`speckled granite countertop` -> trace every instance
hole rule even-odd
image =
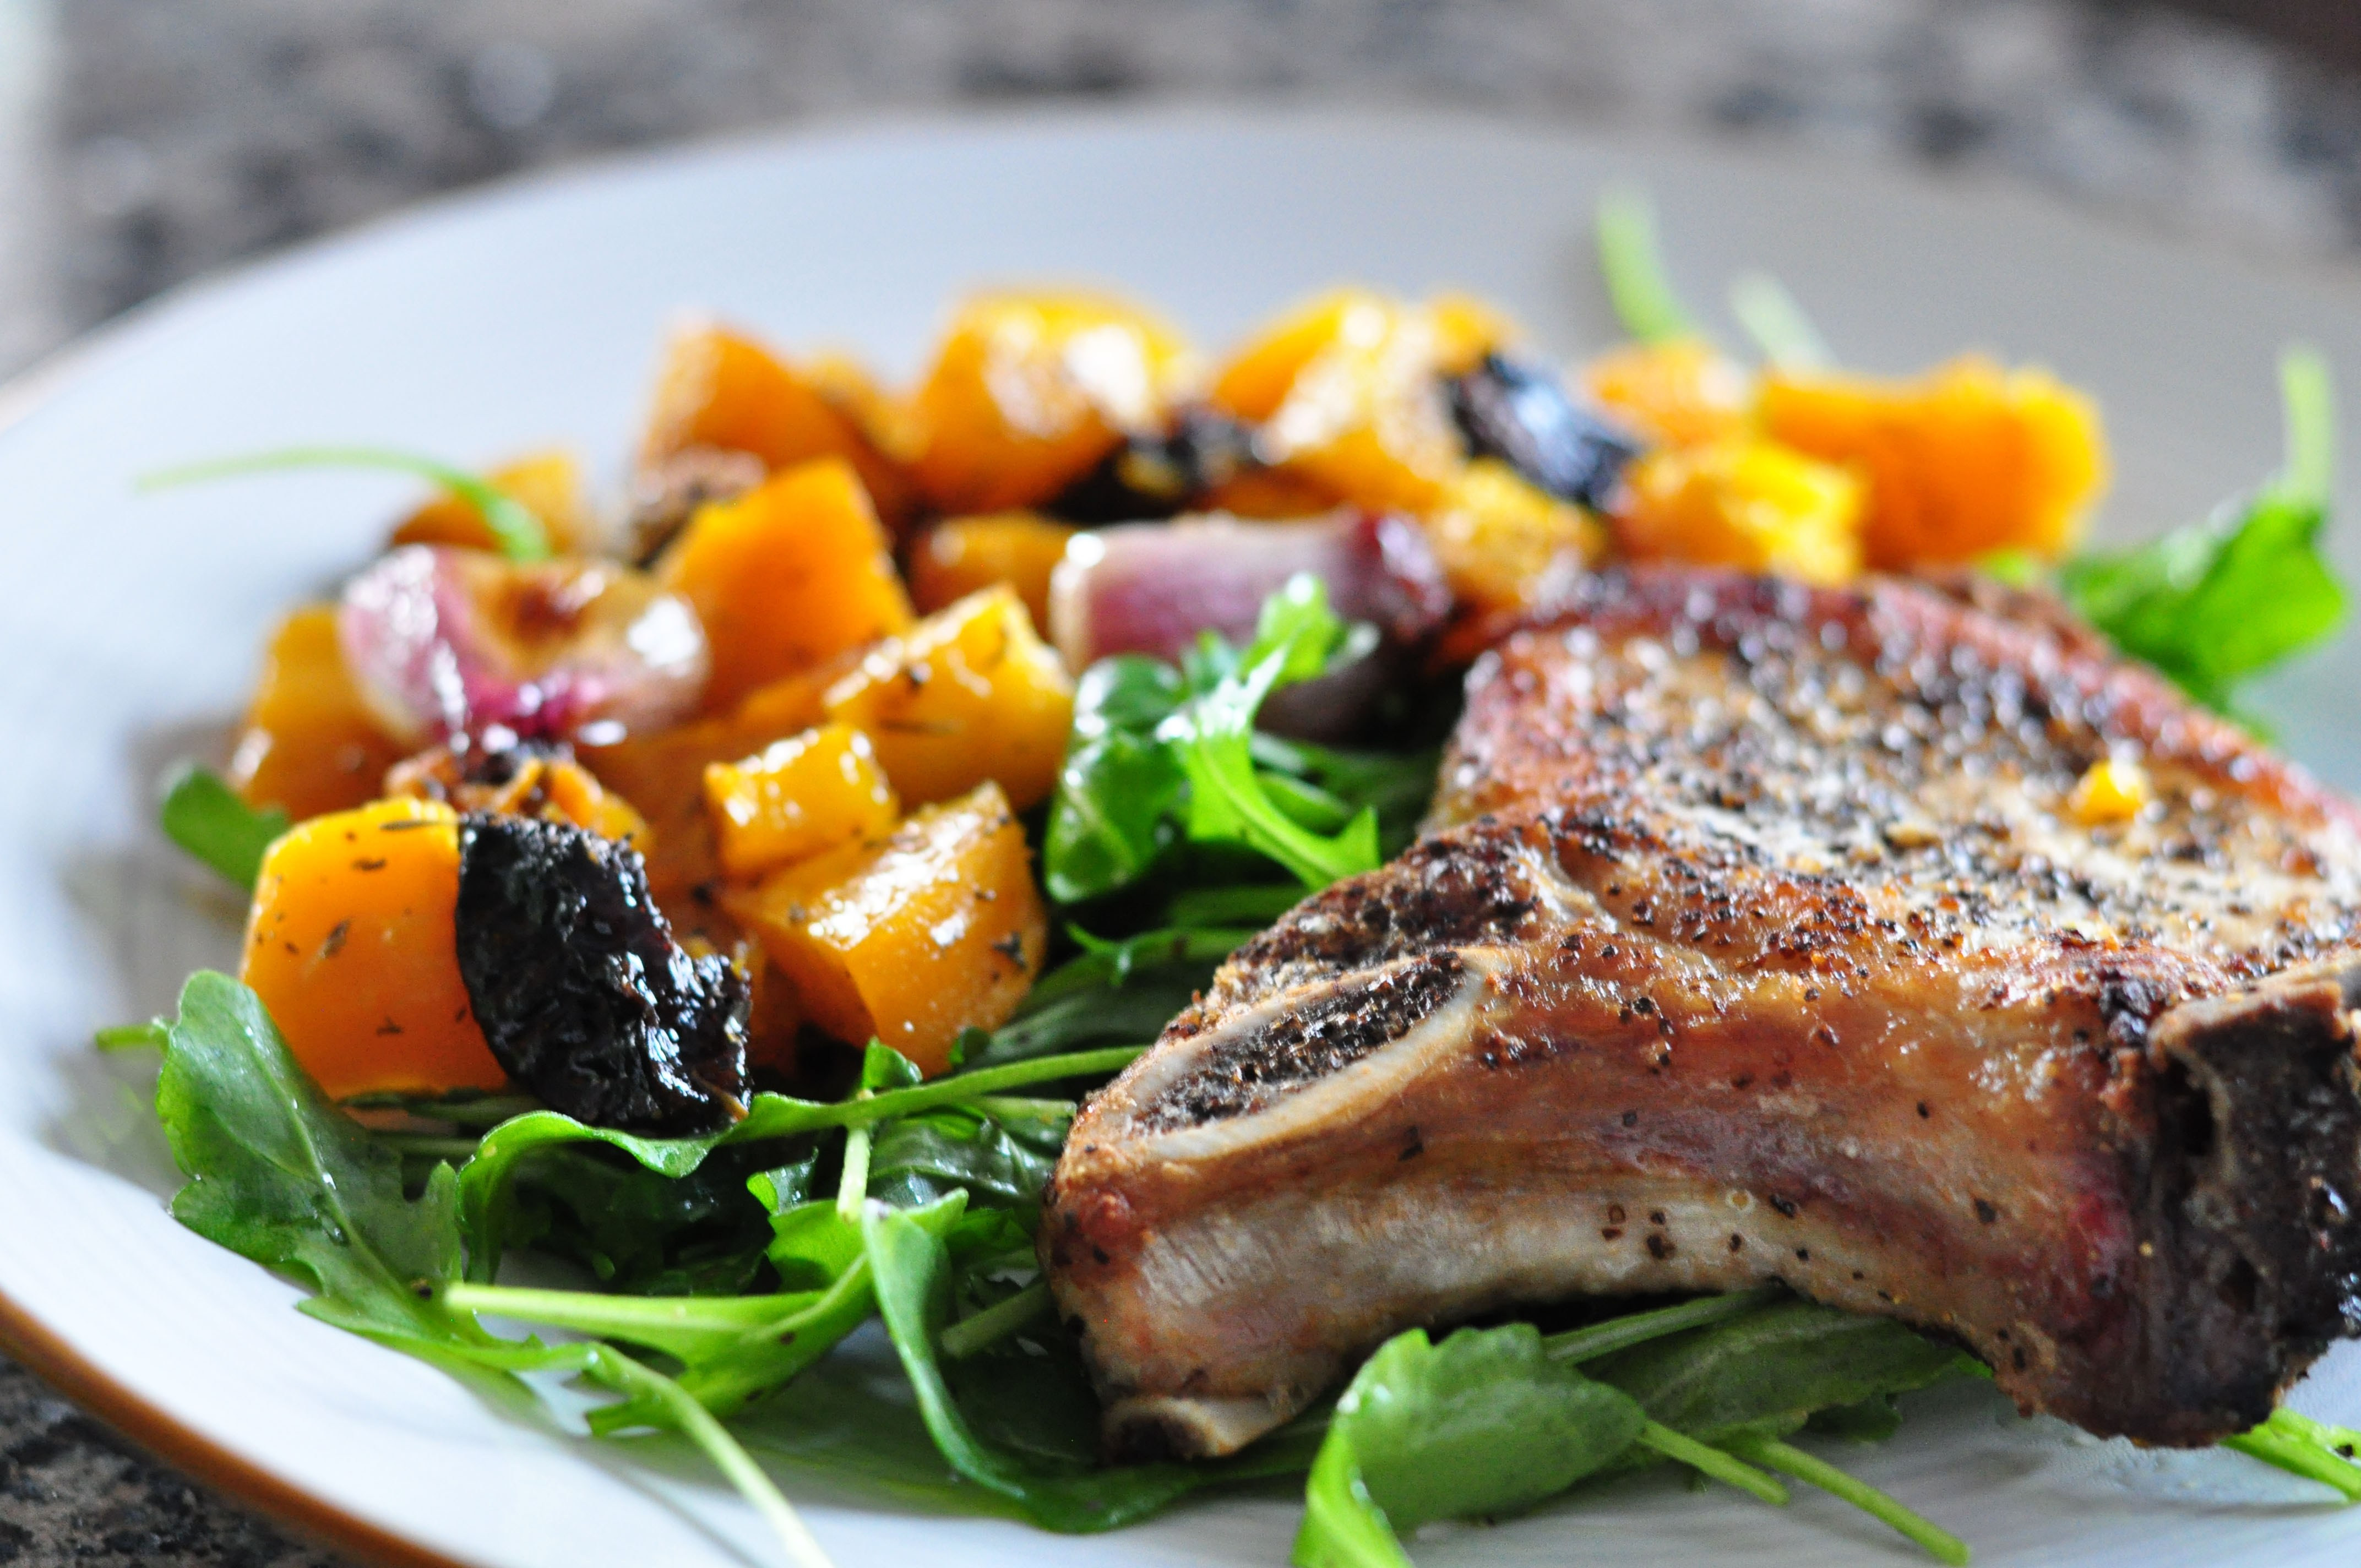
[[[452,186],[643,142],[880,107],[1126,93],[1450,104],[1535,117],[1743,137],[1815,157],[1975,166],[2173,228],[2281,252],[2361,254],[2361,81],[2220,27],[2105,0],[0,0],[0,374],[170,283]],[[0,1565],[275,1565],[335,1563],[148,1460],[17,1369],[0,1362]]]

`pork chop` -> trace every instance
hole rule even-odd
[[[1079,1117],[1048,1195],[1040,1253],[1062,1313],[1080,1329],[1118,1453],[1223,1454],[1289,1418],[1389,1334],[1510,1306],[1586,1296],[1731,1290],[1775,1280],[1823,1303],[1898,1318],[1971,1348],[2024,1408],[2155,1444],[2199,1445],[2255,1424],[2328,1342],[2361,1329],[2361,1094],[2353,1011],[2361,999],[2361,812],[2070,627],[2001,615],[1900,580],[1822,591],[1708,571],[1604,574],[1559,616],[1515,633],[1477,663],[1425,836],[1399,861],[1317,894],[1235,955],[1205,994]],[[2132,818],[2092,823],[2070,805],[2087,770],[2111,758],[2144,766],[2154,795]]]

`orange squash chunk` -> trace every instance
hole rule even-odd
[[[1673,445],[1698,444],[1742,433],[1752,423],[1754,389],[1748,371],[1703,341],[1682,339],[1656,344],[1634,344],[1614,349],[1591,361],[1582,371],[1587,390],[1609,412],[1653,443]]]
[[[1077,529],[1026,510],[948,519],[922,537],[910,557],[909,587],[919,611],[935,613],[970,594],[998,584],[1007,584],[1024,602],[1036,626],[1046,624],[1049,580]]]
[[[581,763],[567,758],[529,754],[519,758],[506,779],[497,784],[469,782],[454,753],[440,746],[398,763],[386,777],[384,794],[443,802],[463,812],[491,812],[565,822],[614,840],[631,839],[644,851],[650,836],[647,823],[625,798],[608,789]]]
[[[1467,464],[1423,521],[1423,529],[1455,599],[1482,613],[1528,609],[1554,584],[1562,583],[1599,555],[1604,541],[1598,525],[1581,509],[1538,489],[1505,463],[1487,457]]]
[[[716,762],[705,768],[704,787],[722,869],[732,878],[748,879],[849,842],[883,839],[900,816],[898,800],[862,732],[833,722],[777,742],[760,753],[734,762]]]
[[[403,748],[377,724],[348,673],[337,640],[334,606],[302,607],[286,617],[272,638],[229,765],[228,781],[250,805],[279,805],[297,820],[360,805],[377,796],[386,771],[402,757]]]
[[[264,858],[249,916],[240,977],[262,1000],[299,1062],[333,1099],[377,1091],[434,1092],[500,1087],[506,1080],[474,1017],[456,953],[455,912],[458,883],[457,815],[448,806],[403,797],[312,818],[276,841]]]
[[[963,1027],[994,1028],[1009,1017],[1035,978],[1046,948],[1046,917],[1022,831],[1002,791],[987,783],[961,798],[919,811],[882,845],[854,845],[786,867],[754,887],[728,895],[729,906],[794,984],[808,1020],[849,1043],[876,1038],[905,1054],[930,1077],[949,1069],[951,1046]]]
[[[1987,359],[1967,356],[1912,381],[1893,382],[1831,374],[1773,374],[1763,382],[1760,409],[1763,427],[1776,439],[1822,459],[1857,466],[1870,480],[1864,538],[1869,564],[1881,569],[1969,561],[2008,548],[2055,558],[2074,543],[2087,512],[2106,487],[2109,464],[2099,413],[2090,398],[2038,369],[2006,370]]]
[[[896,527],[908,516],[914,499],[910,481],[901,463],[887,455],[864,424],[862,409],[844,406],[845,378],[840,365],[818,374],[790,366],[748,337],[716,325],[700,325],[680,333],[669,344],[658,374],[654,403],[642,450],[642,461],[652,463],[695,446],[715,447],[752,454],[774,471],[832,456],[851,465],[881,515]]]
[[[552,553],[558,555],[583,554],[597,531],[583,488],[577,466],[570,454],[547,451],[491,471],[486,478],[540,519],[548,535]],[[499,543],[474,505],[447,494],[425,504],[395,527],[388,547],[415,543],[438,544],[486,550],[498,550]]]
[[[831,458],[786,470],[741,498],[702,509],[660,559],[656,570],[663,587],[684,595],[697,609],[708,639],[712,666],[705,699],[707,712],[726,710],[759,686],[817,666],[833,655],[906,630],[914,619],[884,533],[852,468]]]
[[[829,689],[822,702],[829,719],[865,732],[885,773],[906,800],[926,803],[946,800],[991,779],[1023,810],[1047,797],[1055,785],[1072,718],[1073,685],[1057,653],[1039,639],[1024,606],[1005,585],[970,596],[921,622],[907,637],[880,644]]]
[[[1742,436],[1695,447],[1661,449],[1645,455],[1629,468],[1624,503],[1612,521],[1617,542],[1625,554],[1640,559],[1670,559],[1784,576],[1816,584],[1841,584],[1861,571],[1861,486],[1853,474],[1757,437]]]
[[[1258,444],[1274,461],[1342,499],[1371,509],[1424,511],[1436,500],[1464,460],[1464,444],[1451,419],[1437,376],[1446,361],[1467,357],[1471,330],[1464,310],[1450,314],[1448,338],[1433,310],[1403,304],[1364,290],[1343,290],[1323,297],[1269,330],[1224,369],[1210,395],[1215,404],[1260,425]]]
[[[1191,371],[1191,356],[1175,333],[1147,313],[1122,302],[1086,295],[987,295],[961,305],[914,401],[926,444],[915,467],[921,490],[941,511],[981,514],[1035,505],[1051,499],[1112,452],[1126,433],[1159,427]]]

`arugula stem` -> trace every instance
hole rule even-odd
[[[512,1287],[451,1281],[440,1287],[440,1299],[449,1308],[566,1329],[574,1332],[631,1338],[636,1331],[708,1328],[734,1334],[768,1324],[778,1318],[802,1310],[819,1299],[819,1292],[795,1292],[765,1296],[644,1297],[613,1295],[602,1292]]]
[[[1075,1112],[1074,1102],[1064,1100],[1000,1096],[983,1096],[968,1102],[967,1108],[1003,1124],[1014,1122],[1055,1122],[1071,1118]]]
[[[593,1347],[588,1370],[601,1383],[634,1399],[653,1399],[676,1424],[681,1431],[697,1444],[769,1524],[796,1568],[835,1568],[829,1558],[769,1476],[719,1421],[675,1381],[610,1348]]]
[[[1047,1282],[1037,1282],[1002,1301],[945,1327],[937,1337],[940,1350],[953,1359],[962,1359],[974,1354],[1031,1321],[1049,1308],[1050,1298]]]
[[[1660,1337],[1741,1316],[1778,1299],[1784,1293],[1778,1286],[1767,1286],[1746,1291],[1709,1297],[1626,1316],[1543,1338],[1543,1354],[1556,1362],[1581,1363]]]
[[[868,1102],[846,1106],[849,1125],[902,1117],[941,1104],[965,1102],[1024,1084],[1112,1073],[1127,1066],[1148,1047],[1145,1045],[1125,1045],[1046,1057],[951,1075],[925,1084],[879,1093]]]
[[[1658,247],[1653,206],[1644,193],[1630,187],[1609,190],[1599,200],[1596,224],[1599,267],[1617,317],[1630,335],[1642,344],[1654,344],[1696,335],[1696,327],[1667,279]]]
[[[1817,370],[1833,364],[1833,355],[1800,305],[1778,280],[1767,273],[1749,272],[1731,283],[1728,301],[1732,313],[1773,367],[1784,370]]]
[[[102,1027],[93,1033],[93,1044],[97,1049],[109,1052],[143,1048],[163,1049],[169,1046],[169,1025],[162,1018],[154,1018],[145,1023]]]
[[[858,1223],[866,1193],[873,1135],[870,1125],[853,1126],[848,1133],[837,1204],[838,1216],[847,1224]]]
[[[1774,1438],[1751,1437],[1731,1441],[1730,1450],[1767,1468],[1776,1470],[1828,1492],[1881,1520],[1951,1568],[1965,1568],[1971,1554],[1965,1543],[1886,1494],[1809,1453]]]
[[[2334,478],[2335,412],[2332,376],[2324,358],[2310,345],[2295,345],[2283,350],[2279,363],[2285,426],[2285,459],[2279,485],[2301,499],[2324,508],[2331,502]]]
[[[2295,1411],[2281,1407],[2253,1431],[2223,1440],[2224,1445],[2264,1463],[2331,1487],[2349,1503],[2361,1502],[2361,1465],[2351,1457],[2361,1445],[2361,1432],[2313,1421]]]
[[[299,468],[366,468],[404,473],[425,478],[478,512],[506,558],[521,563],[547,559],[553,552],[545,526],[531,510],[481,477],[429,457],[379,447],[300,446],[184,465],[149,473],[137,481],[141,490]]]
[[[1786,1506],[1790,1500],[1787,1489],[1773,1477],[1720,1450],[1649,1420],[1636,1441],[1708,1476],[1744,1491],[1773,1506]]]

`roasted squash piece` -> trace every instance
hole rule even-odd
[[[826,458],[840,459],[852,466],[879,513],[896,529],[908,518],[915,496],[904,465],[882,450],[858,414],[842,404],[840,368],[821,375],[789,365],[746,335],[710,323],[678,333],[668,345],[657,378],[654,401],[642,450],[642,462],[653,465],[689,448],[707,447],[750,453],[775,471]]]
[[[427,1092],[498,1088],[507,1081],[473,1014],[456,952],[455,918],[459,871],[456,812],[438,803],[401,797],[312,818],[279,839],[265,855],[249,916],[240,978],[258,994],[300,1063],[332,1098],[388,1091]]]
[[[1047,797],[1055,784],[1072,718],[1073,685],[1057,653],[1039,639],[1025,608],[1011,589],[1003,585],[972,595],[925,620],[906,638],[880,644],[829,689],[822,702],[829,719],[866,732],[886,775],[906,800],[920,804],[946,800],[991,779],[1023,810]]]
[[[1046,914],[1033,878],[1024,835],[1000,789],[986,783],[963,797],[919,811],[882,845],[852,846],[788,866],[753,887],[726,895],[729,909],[759,939],[794,985],[807,1017],[826,1032],[851,1043],[875,1037],[907,1057],[930,1077],[944,1072],[961,1028],[993,1028],[1008,1018],[1034,979],[1046,948]]]
[[[1048,502],[1090,470],[1130,433],[1159,429],[1192,373],[1192,359],[1176,333],[1146,313],[1121,302],[1081,294],[985,295],[960,307],[914,403],[926,444],[915,466],[921,490],[940,510],[958,514],[998,511]]]
[[[648,823],[624,797],[604,787],[591,773],[570,756],[532,751],[500,757],[500,771],[481,770],[473,778],[450,749],[438,747],[398,763],[387,773],[384,794],[442,802],[464,812],[481,811],[565,822],[614,840],[631,840],[643,852],[650,847]]]
[[[912,552],[909,565],[910,592],[920,612],[937,612],[970,594],[997,584],[1007,584],[1024,602],[1036,626],[1046,625],[1049,579],[1077,529],[1028,510],[947,519],[928,532]]]
[[[272,638],[229,765],[228,781],[250,805],[280,805],[296,820],[356,806],[376,797],[387,770],[402,757],[403,747],[375,720],[348,672],[338,641],[335,608],[320,604],[298,609],[283,620]]]
[[[704,773],[704,788],[722,869],[732,878],[748,879],[843,844],[883,839],[900,817],[899,801],[862,731],[833,722],[790,737],[738,762],[708,764]]]
[[[2009,370],[1971,355],[1911,381],[1892,382],[1836,374],[1774,374],[1766,378],[1760,396],[1763,424],[1774,438],[1817,457],[1858,466],[1870,479],[1864,537],[1870,565],[1881,568],[1967,562],[2006,548],[2054,558],[2074,543],[2085,516],[2107,484],[2108,460],[2099,413],[2090,398],[2039,369]]]
[[[1582,379],[1593,398],[1654,443],[1675,445],[1698,444],[1740,434],[1751,425],[1754,389],[1748,370],[1700,340],[1680,339],[1662,343],[1629,345],[1606,353],[1585,366]]]
[[[1499,459],[1484,458],[1466,464],[1423,521],[1426,536],[1455,600],[1482,613],[1531,608],[1551,584],[1566,579],[1598,556],[1605,541],[1599,524],[1580,508],[1543,492]]]
[[[555,451],[534,455],[492,471],[485,477],[491,484],[522,504],[542,522],[555,555],[585,554],[597,532],[575,459],[568,453]],[[475,506],[455,496],[442,496],[418,509],[393,530],[389,548],[419,543],[497,551],[500,543]]]
[[[1464,460],[1464,444],[1451,418],[1440,378],[1446,359],[1465,358],[1470,347],[1464,322],[1456,315],[1448,345],[1433,313],[1362,290],[1343,290],[1323,297],[1275,325],[1227,366],[1213,387],[1211,401],[1237,417],[1260,423],[1257,449],[1286,471],[1297,472],[1338,499],[1374,510],[1425,510],[1434,502]]]
[[[829,459],[786,470],[741,499],[703,508],[658,561],[661,584],[690,600],[705,627],[712,664],[704,703],[708,713],[725,711],[761,685],[818,665],[833,655],[907,630],[914,617],[891,558],[887,538],[852,468],[840,460]]]
[[[1861,485],[1852,474],[1760,438],[1742,436],[1695,447],[1661,449],[1639,459],[1627,471],[1625,504],[1613,519],[1616,540],[1626,554],[1641,559],[1669,559],[1786,576],[1815,584],[1843,583],[1861,570]]]

